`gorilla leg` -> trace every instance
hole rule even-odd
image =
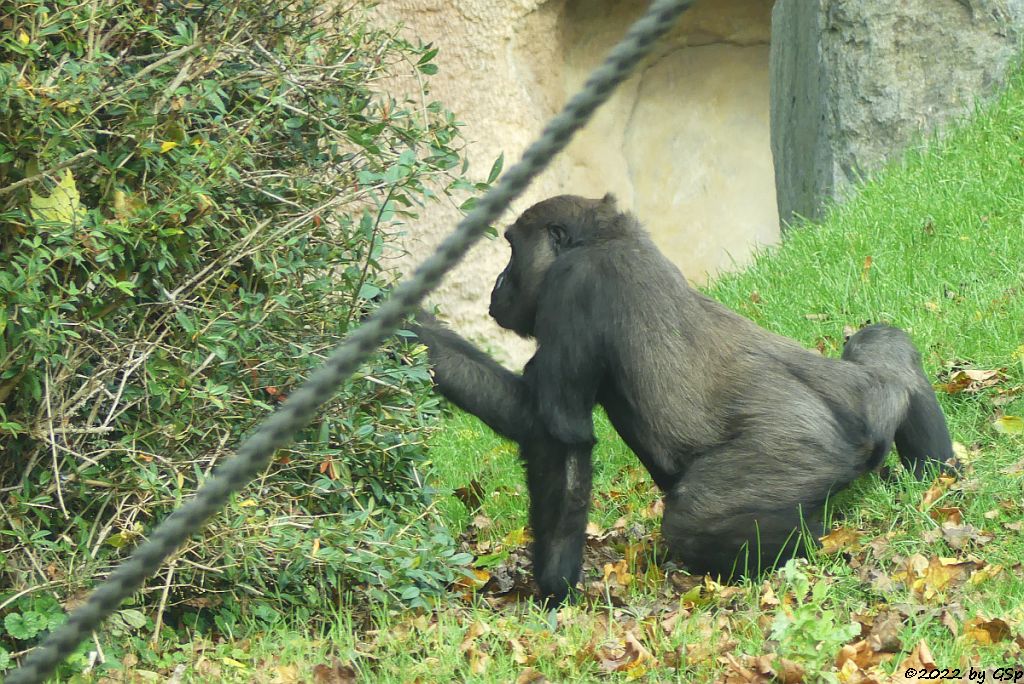
[[[812,418],[806,429],[813,431],[788,440],[781,438],[797,428],[793,422],[765,421],[760,431],[748,430],[703,455],[691,464],[681,480],[666,494],[662,531],[671,553],[683,560],[691,570],[718,575],[727,580],[742,575],[755,575],[813,547],[824,531],[823,507],[832,492],[839,491],[865,471],[873,451],[865,446],[855,446],[844,440],[842,425]],[[804,412],[813,418],[815,408],[825,408],[809,402]]]
[[[726,581],[742,576],[756,576],[781,564],[790,558],[804,556],[808,548],[818,544],[817,539],[824,533],[823,506],[815,505],[805,507],[800,504],[779,508],[753,506],[750,510],[729,515],[703,516],[675,493],[666,497],[662,534],[668,542],[671,553],[683,561],[692,573],[706,573]]]
[[[521,454],[525,464],[530,498],[530,520],[534,538],[533,550],[534,574],[541,594],[558,602],[562,601],[581,578],[582,557],[591,491],[592,467],[590,446],[567,446],[550,438],[542,437],[522,443]]]
[[[920,479],[929,463],[955,465],[955,460],[947,424],[930,382],[924,372],[919,354],[906,333],[890,326],[877,324],[863,328],[850,338],[843,351],[842,358],[881,371],[883,382],[900,382],[908,389],[909,401],[905,413],[899,421],[895,431],[894,441],[901,461],[906,468]]]
[[[530,500],[530,521],[534,537],[533,552],[535,577],[542,595],[561,601],[580,578],[582,556],[591,490],[591,445],[567,445],[552,438],[535,412],[527,384],[523,377],[508,371],[459,335],[445,328],[430,313],[417,312],[417,322],[410,328],[427,347],[437,387],[454,404],[478,417],[499,434],[520,444],[520,454],[525,466]]]

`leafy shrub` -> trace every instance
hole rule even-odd
[[[435,189],[465,188],[455,119],[436,102],[396,99],[379,92],[381,81],[434,73],[433,50],[372,27],[364,4],[292,0],[224,0],[214,3],[22,0],[0,20],[0,448],[0,648],[21,650],[51,625],[58,603],[106,573],[147,530],[194,490],[251,427],[288,394],[388,286],[380,264],[397,221],[407,220]],[[238,608],[293,606],[302,614],[322,614],[348,588],[365,584],[372,596],[421,603],[449,581],[460,562],[452,541],[425,505],[423,437],[437,408],[420,355],[399,345],[373,359],[292,449],[280,452],[271,468],[148,583],[139,600],[160,607],[156,617],[170,625],[229,621]]]

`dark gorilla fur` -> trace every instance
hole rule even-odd
[[[824,358],[762,328],[691,288],[678,269],[662,255],[634,217],[619,212],[611,194],[600,200],[561,195],[530,207],[505,233],[513,254],[492,291],[490,313],[501,326],[537,339],[538,349],[521,376],[513,373],[423,312],[413,330],[428,348],[438,389],[450,400],[520,446],[529,488],[535,576],[541,593],[560,601],[579,579],[591,486],[592,410],[598,403],[665,495],[663,538],[690,569],[729,577],[766,568],[803,550],[796,533],[805,524],[816,538],[822,528],[822,508],[827,498],[882,462],[895,441],[902,463],[919,477],[929,462],[952,462],[953,451],[946,423],[913,344],[903,331],[884,325],[870,325],[849,339],[841,360]]]

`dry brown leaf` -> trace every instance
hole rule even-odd
[[[357,674],[355,669],[349,664],[345,664],[335,658],[332,665],[316,664],[313,669],[313,680],[314,684],[354,684],[357,680]]]
[[[804,676],[804,669],[802,665],[793,661],[783,658],[777,658],[774,664],[774,667],[776,680],[782,684],[802,684]]]
[[[453,493],[456,498],[462,502],[467,509],[471,512],[475,511],[481,507],[485,494],[482,484],[473,478],[466,486],[455,489]]]
[[[775,594],[769,582],[765,580],[762,585],[761,590],[761,595],[759,605],[764,610],[769,610],[781,604],[778,598]]]
[[[819,538],[822,545],[822,552],[826,554],[834,554],[839,552],[852,551],[857,551],[860,547],[860,540],[865,533],[858,530],[842,527],[833,530],[826,535]]]
[[[686,644],[685,649],[687,665],[692,666],[708,660],[727,652],[731,652],[739,644],[735,640],[726,638],[717,641],[705,640]]]
[[[956,481],[954,477],[946,475],[939,475],[923,496],[921,503],[918,508],[923,511],[937,501],[942,495],[946,493],[949,489]]]
[[[991,645],[1012,638],[1013,631],[1007,622],[998,618],[989,620],[983,617],[975,617],[965,623],[963,633],[965,639],[981,645]]]
[[[864,639],[854,643],[845,645],[841,648],[836,660],[836,667],[842,669],[848,661],[853,661],[859,669],[865,670],[871,667],[882,663],[892,658],[893,654],[874,650],[868,640]]]
[[[895,653],[901,651],[903,647],[899,635],[903,627],[903,618],[896,613],[887,611],[876,616],[872,624],[866,639],[871,648],[878,653]]]
[[[546,684],[548,681],[544,675],[539,671],[531,667],[528,667],[522,670],[515,681],[518,684]]]
[[[915,646],[911,652],[903,662],[897,667],[897,672],[905,672],[907,668],[911,667],[917,670],[925,669],[930,670],[936,669],[936,664],[929,648],[925,640],[921,639]]]
[[[726,665],[725,684],[765,684],[769,682],[777,682],[781,684],[802,684],[804,676],[804,669],[802,665],[793,661],[768,654],[759,656],[743,655],[738,659],[730,653],[718,658],[719,662]]]
[[[935,389],[951,394],[962,393],[976,393],[982,390],[996,385],[1005,380],[1006,376],[1000,369],[990,370],[962,369],[951,372],[946,381],[936,385]]]
[[[683,609],[679,609],[679,610],[671,612],[660,620],[660,625],[665,634],[670,635],[673,633],[680,620],[688,618],[690,615],[690,611]]]
[[[723,684],[769,684],[774,673],[767,675],[747,667],[731,654],[726,654],[719,658],[719,662],[727,667],[724,676],[725,677],[719,681]],[[745,656],[744,659],[751,657]]]
[[[954,525],[960,525],[963,521],[963,517],[962,510],[958,507],[940,507],[936,506],[929,510],[928,514],[934,520],[944,525],[948,523]]]
[[[953,550],[963,550],[967,545],[972,543],[978,546],[986,544],[994,539],[993,535],[977,529],[971,525],[951,526],[944,524],[941,530],[942,537]]]
[[[972,572],[979,568],[979,563],[969,560],[934,557],[929,560],[919,554],[908,557],[893,576],[894,580],[901,581],[926,601],[934,598],[941,593],[952,589],[968,580]]]
[[[862,268],[861,277],[863,281],[867,282],[869,279],[869,275],[873,262],[873,257],[870,255],[866,255]]]
[[[957,637],[959,633],[959,628],[955,618],[949,611],[943,611],[940,621],[951,633],[953,637]]]
[[[627,586],[633,581],[633,575],[629,572],[626,560],[622,559],[615,563],[605,563],[603,567],[603,579],[604,583],[610,586]]]
[[[490,632],[490,627],[482,621],[478,620],[473,622],[467,630],[466,634],[460,646],[460,652],[464,653],[471,649],[478,638]]]
[[[528,654],[525,646],[519,637],[508,637],[507,641],[514,662],[519,665],[529,665],[536,661],[536,655]]]
[[[641,674],[640,670],[646,670],[657,665],[657,661],[648,649],[639,641],[631,630],[627,630],[620,644],[609,646],[607,645],[599,650],[598,655],[601,669],[607,672],[630,672],[637,675]]]
[[[464,651],[465,656],[469,662],[470,671],[474,674],[479,675],[485,674],[490,664],[490,655],[485,651],[473,645]]]

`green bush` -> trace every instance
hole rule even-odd
[[[436,102],[389,98],[378,84],[432,74],[434,50],[372,27],[364,4],[279,0],[161,3],[20,0],[0,21],[0,573],[0,650],[22,650],[51,625],[60,604],[106,574],[150,527],[195,490],[219,460],[311,370],[387,288],[380,262],[396,226],[439,190],[466,189],[455,119]],[[322,614],[352,587],[365,586],[371,598],[421,603],[452,579],[460,562],[450,536],[435,522],[423,478],[423,438],[437,409],[421,354],[400,345],[375,357],[313,426],[144,589],[139,598],[166,625],[210,623],[225,630],[243,604],[254,617],[285,605],[303,614]]]

